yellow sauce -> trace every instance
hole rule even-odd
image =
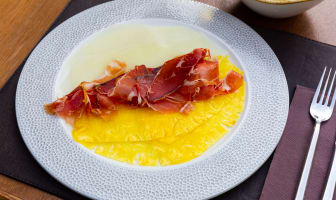
[[[239,90],[232,94],[220,96],[214,98],[210,100],[193,103],[195,109],[187,115],[179,113],[163,114],[159,113],[147,108],[131,109],[126,107],[122,108],[108,121],[98,117],[83,117],[75,121],[73,132],[73,136],[74,140],[97,153],[103,156],[131,164],[150,166],[179,164],[190,160],[199,156],[226,134],[239,118],[244,106],[245,90],[243,85]],[[219,57],[220,78],[225,77],[226,73],[232,69],[241,73],[243,73],[232,64],[227,57]]]

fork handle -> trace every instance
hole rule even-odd
[[[335,153],[336,146],[335,146],[333,159],[332,163],[332,167],[331,167],[327,183],[324,193],[323,198],[323,200],[329,200],[333,198],[334,190],[335,190],[336,178],[336,151]]]
[[[303,200],[304,198],[305,191],[309,176],[312,164],[313,159],[320,130],[320,122],[316,121],[315,128],[314,126],[314,131],[308,152],[307,156],[306,157],[305,163],[300,180],[296,195],[295,200]]]

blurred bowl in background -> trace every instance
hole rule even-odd
[[[258,13],[264,16],[274,18],[285,18],[294,16],[300,14],[309,9],[313,7],[323,1],[324,0],[242,0],[243,3],[248,7]]]

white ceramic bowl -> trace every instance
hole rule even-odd
[[[285,18],[294,16],[300,14],[309,9],[313,7],[323,1],[324,0],[289,0],[285,1],[277,0],[242,0],[243,3],[251,9],[260,14],[267,17],[276,18]]]

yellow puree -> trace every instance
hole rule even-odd
[[[72,132],[74,140],[98,154],[115,160],[135,165],[152,166],[162,166],[178,164],[189,161],[199,156],[218,141],[221,137],[225,135],[236,122],[244,108],[245,88],[245,83],[239,90],[232,94],[219,96],[210,100],[193,103],[195,109],[187,115],[178,113],[162,114],[146,108],[132,109],[125,107],[121,107],[117,113],[109,120],[105,120],[97,117],[91,117],[84,116],[75,121],[73,132]],[[243,73],[229,61],[228,57],[224,57],[218,56],[219,62],[220,78],[223,78],[231,70]]]

